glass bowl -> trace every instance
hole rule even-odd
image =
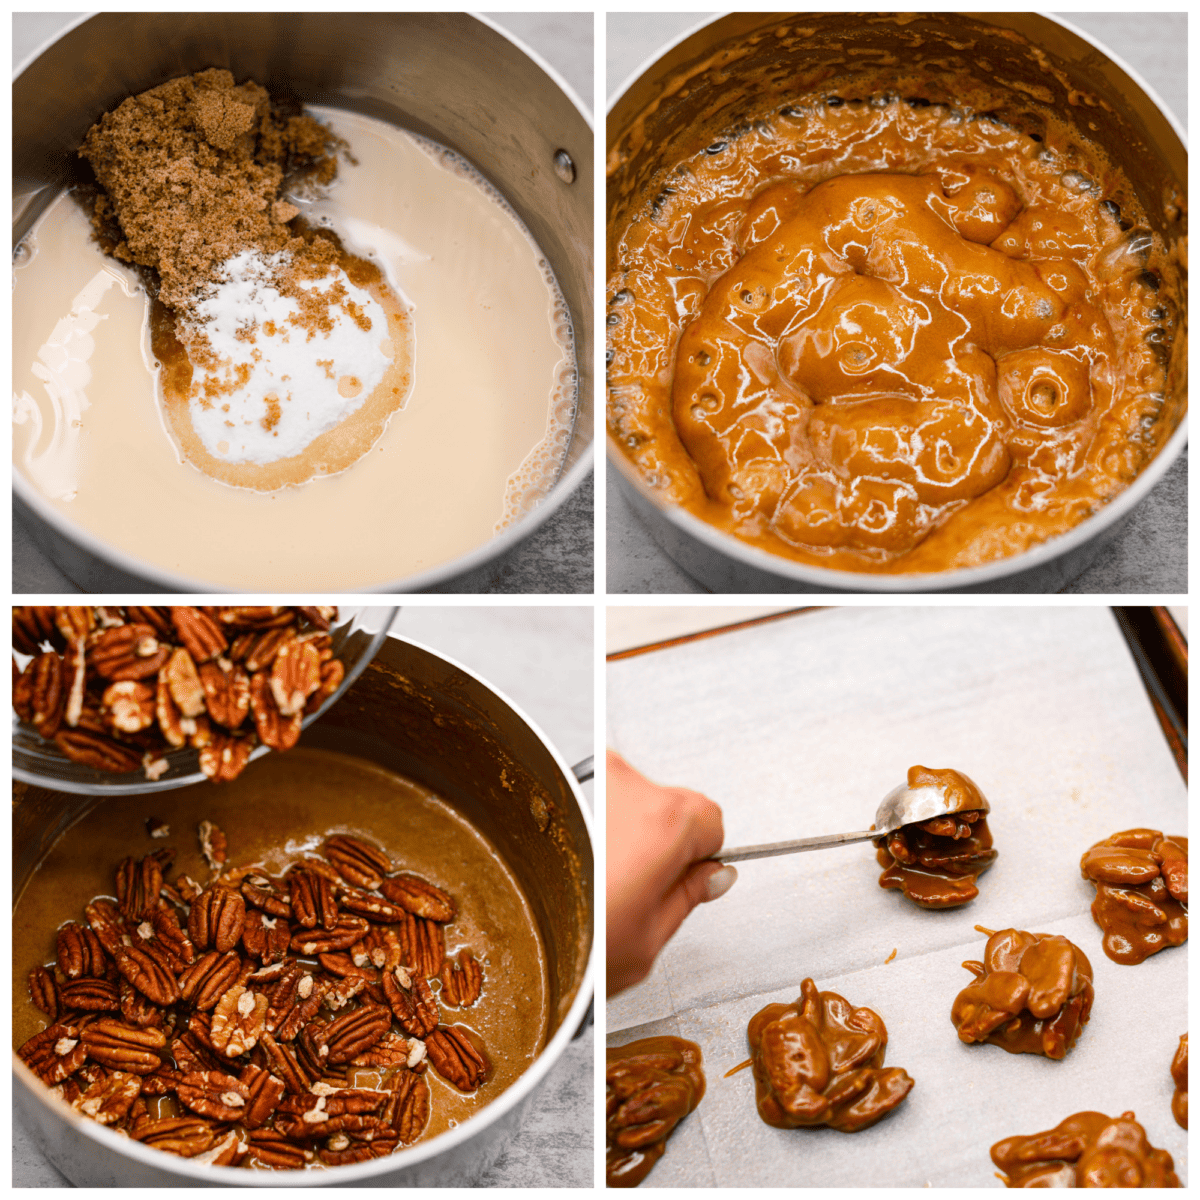
[[[203,781],[197,750],[189,748],[165,752],[168,769],[156,780],[146,779],[141,769],[127,773],[106,772],[68,759],[53,742],[44,739],[12,713],[13,779],[63,792],[82,793],[131,794],[163,791]],[[342,660],[346,671],[342,683],[317,711],[304,717],[301,726],[306,729],[340,699],[374,658],[400,608],[396,607],[339,607],[339,619],[330,629],[334,656]],[[268,746],[258,744],[249,756],[252,761],[269,752]]]

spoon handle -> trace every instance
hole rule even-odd
[[[882,836],[883,830],[838,834],[723,850],[713,856],[713,861],[727,863],[783,855],[797,852],[830,848],[850,843],[865,841]]]

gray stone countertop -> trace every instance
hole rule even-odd
[[[494,563],[454,583],[429,590],[437,592],[556,594],[561,593],[592,593],[594,584],[594,476],[590,476],[546,524]],[[590,115],[593,101],[593,19],[591,13],[533,13],[486,14],[542,56],[573,89]],[[20,594],[48,593],[65,594],[82,591],[41,548],[18,518],[12,520],[13,591]],[[15,13],[12,19],[13,67],[82,13]]]
[[[392,629],[399,635],[457,660],[505,694],[535,722],[569,763],[578,762],[593,752],[593,608],[589,605],[546,607],[403,607]],[[593,1026],[572,1042],[548,1075],[517,1132],[495,1166],[478,1183],[485,1187],[592,1187],[594,1174],[594,1030]],[[27,1130],[14,1122],[12,1187],[72,1187],[46,1158]],[[582,786],[589,804],[594,806],[592,781]]]
[[[1186,451],[1138,508],[1119,535],[1103,547],[1087,570],[1061,591],[1065,594],[1187,594],[1187,455]],[[1187,13],[1063,13],[1063,18],[1113,49],[1145,78],[1186,128],[1187,116]],[[615,469],[608,465],[606,483],[607,592],[612,593],[703,593],[708,590],[689,576],[660,549],[623,496]],[[696,13],[609,13],[606,34],[607,58],[606,89],[610,98],[628,77],[660,49],[714,14]]]

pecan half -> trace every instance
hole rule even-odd
[[[183,718],[196,718],[205,712],[205,693],[197,671],[195,662],[187,650],[181,647],[175,649],[167,663],[160,672],[159,680],[166,685],[171,699]],[[160,722],[163,717],[160,705]]]
[[[337,619],[338,611],[338,606],[296,606],[295,611],[303,617],[315,628],[322,631],[328,631]]]
[[[369,889],[378,889],[384,876],[392,870],[392,861],[384,851],[359,838],[347,835],[336,835],[326,840],[322,849],[325,856],[348,883]]]
[[[81,1041],[81,1027],[77,1024],[60,1023],[53,1024],[26,1041],[18,1050],[18,1055],[39,1078],[50,1087],[57,1084],[81,1068],[87,1058],[87,1050]]]
[[[163,880],[161,861],[152,854],[136,862],[129,856],[118,864],[116,875],[116,892],[122,915],[132,923],[140,922],[150,909],[157,907]]]
[[[242,937],[246,916],[245,901],[241,893],[230,888],[215,885],[208,888],[192,903],[188,920],[188,930],[192,941],[197,950],[207,950],[210,946],[223,953],[234,949]]]
[[[473,1005],[480,996],[483,982],[482,969],[468,948],[460,951],[457,963],[450,960],[445,961],[441,975],[442,982],[441,1001],[453,1007],[468,1007]]]
[[[294,625],[295,619],[289,610],[282,606],[226,606],[216,609],[216,618],[222,627],[240,630],[270,629]]]
[[[100,898],[85,907],[85,911],[92,931],[96,939],[109,954],[114,955],[130,941],[128,928],[116,904],[106,898]],[[103,968],[103,955],[97,964],[93,948],[85,941],[86,935],[76,940],[72,932],[66,951],[67,961],[72,967],[78,961],[92,964],[93,970],[84,969],[79,972],[103,976],[104,969],[94,969],[98,965]],[[70,976],[72,971],[64,964],[64,948],[63,935],[76,924],[71,921],[60,930],[58,946],[59,964]]]
[[[143,1075],[154,1072],[163,1061],[157,1052],[166,1048],[166,1035],[158,1029],[128,1025],[114,1019],[102,1018],[84,1027],[80,1036],[88,1057],[112,1069]]]
[[[430,979],[440,973],[444,958],[444,933],[441,925],[408,913],[406,922],[396,928],[401,943],[404,963]]]
[[[55,949],[58,954],[58,968],[69,979],[77,979],[81,976],[90,976],[101,980],[108,971],[108,964],[100,939],[89,929],[74,920],[69,920],[59,930],[55,938]],[[115,944],[121,944],[119,936]]]
[[[349,1065],[364,1067],[402,1067],[406,1065],[410,1052],[410,1042],[390,1029],[381,1041],[352,1059]]]
[[[139,681],[155,676],[168,660],[171,652],[170,647],[160,642],[155,629],[146,624],[133,623],[102,630],[89,645],[87,654],[89,666],[101,677],[110,681]]]
[[[119,947],[114,957],[117,969],[130,984],[149,998],[153,1003],[165,1007],[179,999],[179,990],[174,976],[145,951],[136,947]]]
[[[247,952],[256,957],[265,965],[283,959],[288,949],[291,938],[291,927],[283,917],[271,917],[258,910],[249,910],[246,915],[243,936],[243,943]]]
[[[302,729],[303,713],[297,713],[285,717],[279,710],[270,686],[269,675],[265,669],[252,674],[250,681],[250,702],[259,741],[275,750],[288,750],[298,742]]]
[[[364,1006],[337,1019],[328,1026],[325,1039],[328,1050],[328,1061],[332,1064],[346,1063],[380,1041],[390,1028],[391,1013],[381,1006]]]
[[[227,648],[228,642],[216,621],[209,615],[194,607],[186,606],[172,606],[171,617],[180,641],[197,664],[206,662]]]
[[[439,1010],[428,981],[423,976],[409,977],[409,986],[405,986],[396,970],[383,974],[382,983],[385,995],[398,1024],[410,1036],[422,1038],[437,1028],[440,1020]]]
[[[410,1145],[419,1138],[428,1122],[430,1111],[430,1090],[427,1081],[421,1076],[409,1071],[401,1071],[387,1083],[392,1092],[383,1110],[382,1119],[398,1135],[400,1143]]]
[[[59,992],[64,1008],[88,1012],[119,1012],[121,1007],[118,988],[115,983],[103,979],[83,978],[63,985]]]
[[[264,1030],[259,1041],[271,1073],[282,1080],[288,1093],[299,1095],[307,1094],[313,1079],[301,1064],[295,1051],[289,1046],[279,1044],[268,1030]]]
[[[102,735],[80,729],[59,730],[54,738],[55,744],[72,761],[101,770],[113,773],[125,773],[136,771],[141,765],[141,752],[135,748],[124,745]]]
[[[207,712],[212,719],[229,730],[235,730],[242,724],[250,709],[250,680],[243,668],[223,658],[202,664],[197,671],[205,693]]]
[[[321,659],[318,651],[312,642],[298,638],[287,642],[278,650],[271,668],[270,685],[279,713],[286,717],[303,712],[307,699],[319,688],[321,681]]]
[[[317,955],[346,949],[361,939],[369,927],[365,919],[345,914],[340,914],[333,928],[329,930],[316,929],[299,931],[292,938],[290,946],[293,951],[306,955]]]
[[[419,917],[442,924],[453,920],[455,913],[453,901],[448,894],[427,881],[413,874],[406,873],[382,881],[380,891],[393,903]]]
[[[247,1129],[261,1128],[272,1116],[278,1104],[287,1092],[284,1082],[264,1068],[249,1063],[242,1071],[240,1081],[249,1091],[248,1101],[241,1122]]]
[[[288,872],[287,879],[290,890],[292,912],[298,924],[305,929],[311,929],[319,924],[328,931],[337,924],[338,910],[332,883],[322,875],[306,867],[300,867]]]
[[[32,1003],[53,1022],[58,1018],[59,1008],[58,989],[53,975],[43,966],[38,965],[29,974],[29,987]]]
[[[13,646],[19,653],[36,656],[47,642],[58,649],[65,643],[54,621],[54,609],[50,606],[14,606],[12,613],[12,630]]]
[[[228,656],[231,660],[242,663],[246,670],[253,675],[271,666],[278,651],[285,642],[296,636],[294,628],[285,627],[255,632],[250,632],[239,635],[230,647]]]
[[[55,606],[55,623],[59,632],[68,644],[80,642],[84,640],[94,627],[93,613],[89,606]]]
[[[128,980],[122,978],[119,983],[119,999],[121,1016],[126,1023],[137,1026],[160,1026],[163,1022],[165,1012],[130,984]]]
[[[205,747],[200,750],[199,761],[202,772],[214,783],[230,782],[238,777],[249,761],[253,746],[252,739],[245,737],[237,737],[214,733],[211,745]]]
[[[161,639],[171,640],[174,635],[170,612],[170,608],[166,606],[126,606],[126,613],[130,623],[147,625],[151,627],[154,633]]]
[[[139,682],[127,680],[113,683],[104,691],[102,699],[103,711],[110,727],[118,733],[135,734],[150,727],[156,719],[155,690],[149,685]]]
[[[315,1154],[312,1150],[297,1145],[284,1135],[272,1129],[262,1129],[250,1134],[248,1158],[263,1165],[278,1169],[301,1169],[313,1160]]]
[[[218,1121],[240,1122],[244,1117],[250,1096],[250,1088],[234,1076],[213,1071],[188,1072],[181,1077],[176,1093],[180,1103],[199,1115]]]
[[[223,954],[213,950],[203,956],[179,977],[179,987],[182,998],[191,1002],[198,1011],[208,1011],[214,1008],[219,1000],[237,981],[242,965],[239,956],[231,951]]]
[[[102,1125],[114,1125],[123,1120],[142,1090],[142,1080],[138,1075],[120,1071],[114,1071],[106,1077],[96,1081],[73,1103],[73,1107]]]
[[[242,882],[241,889],[247,903],[274,916],[290,917],[292,913],[290,894],[280,890],[274,881],[262,875],[252,875]]]
[[[146,1145],[183,1157],[194,1157],[208,1150],[215,1140],[214,1130],[206,1121],[195,1117],[176,1117],[157,1120],[134,1126],[130,1132],[132,1137]]]
[[[53,739],[59,728],[65,712],[67,695],[61,660],[56,653],[46,652],[35,657],[28,665],[14,686],[13,704],[20,716],[33,725],[39,736],[48,740]]]
[[[376,923],[388,924],[404,920],[404,910],[388,902],[376,893],[344,883],[337,891],[338,902],[341,908],[359,914]]]
[[[198,832],[201,850],[212,871],[219,872],[227,858],[227,837],[221,829],[211,822],[205,820],[200,822]]]
[[[210,1035],[213,1048],[230,1058],[239,1056],[255,1047],[264,1027],[269,1000],[265,994],[249,992],[243,985],[237,985],[225,993],[218,1002],[213,1012]]]
[[[320,684],[309,698],[303,713],[309,715],[318,712],[321,707],[340,687],[345,676],[345,666],[339,659],[330,659],[321,663],[321,673]]]
[[[485,1078],[490,1069],[487,1059],[474,1045],[464,1028],[460,1026],[442,1026],[424,1040],[429,1059],[439,1074],[459,1090],[465,1092],[475,1090]]]
[[[177,973],[195,961],[196,954],[194,946],[180,925],[178,916],[174,909],[161,901],[156,907],[150,909],[147,915],[153,927],[156,937],[168,950],[172,959],[172,969]]]

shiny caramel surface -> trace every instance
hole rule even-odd
[[[606,1051],[606,1182],[609,1187],[637,1187],[663,1155],[667,1139],[679,1121],[693,1111],[704,1096],[706,1085],[699,1045],[685,1039],[666,1035],[641,1039]]]
[[[217,787],[207,783],[149,796],[115,797],[99,803],[58,838],[17,900],[14,915],[13,982],[13,1044],[19,1046],[50,1023],[31,1003],[27,979],[32,966],[54,962],[56,929],[68,920],[84,920],[83,907],[98,895],[114,895],[114,868],[125,855],[142,856],[169,844],[179,851],[169,875],[186,873],[201,883],[211,878],[196,836],[199,821],[210,820],[227,833],[229,866],[259,863],[274,877],[336,833],[355,835],[384,847],[399,869],[418,874],[451,893],[458,911],[446,930],[447,957],[468,946],[483,966],[483,993],[474,1007],[443,1009],[443,1023],[467,1026],[485,1047],[493,1072],[474,1093],[462,1093],[432,1070],[425,1072],[432,1094],[430,1120],[421,1141],[462,1123],[510,1086],[534,1060],[545,1041],[547,1025],[547,971],[544,951],[529,907],[513,875],[493,846],[447,803],[411,781],[359,758],[300,746],[285,754],[271,754],[253,763],[235,782]],[[169,824],[169,837],[151,840],[144,823],[152,816]]]
[[[810,99],[756,121],[680,164],[658,196],[619,231],[608,288],[609,432],[661,497],[760,548],[805,563],[852,571],[916,573],[970,566],[1016,554],[1079,523],[1128,485],[1165,440],[1163,344],[1176,316],[1157,275],[1145,269],[1154,241],[1133,214],[1104,199],[1112,183],[1097,152],[1049,135],[1040,141],[961,107],[876,97],[868,101]]]

